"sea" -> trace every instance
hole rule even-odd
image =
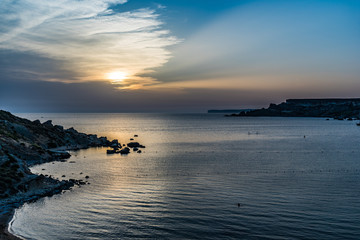
[[[67,128],[74,127],[78,131],[119,140],[123,145],[129,142],[131,138],[147,147],[140,153],[132,152],[128,155],[108,155],[105,148],[93,148],[71,152],[71,158],[64,162],[48,163],[31,167],[32,173],[47,174],[60,179],[82,179],[89,183],[54,196],[44,198],[32,203],[28,203],[17,209],[9,227],[9,232],[26,239],[70,240],[75,239],[360,239],[360,128],[352,121],[327,120],[323,118],[241,117],[225,117],[221,114],[84,114],[44,114],[19,114],[29,119],[52,120],[54,124],[62,125]]]

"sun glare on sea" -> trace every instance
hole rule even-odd
[[[106,78],[110,80],[117,81],[122,81],[127,78],[127,74],[124,72],[116,71],[118,72],[111,72],[106,74]]]

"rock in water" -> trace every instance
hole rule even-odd
[[[137,142],[131,142],[126,145],[131,148],[138,147],[141,145]]]
[[[115,154],[116,152],[116,150],[107,150],[107,154]]]
[[[130,149],[127,147],[123,148],[121,151],[120,149],[120,154],[129,154],[130,153]]]

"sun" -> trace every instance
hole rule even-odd
[[[106,74],[107,79],[115,81],[122,81],[127,78],[127,74],[124,72],[117,71],[115,72],[111,72]]]

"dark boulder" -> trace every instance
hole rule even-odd
[[[101,137],[97,140],[99,140],[100,145],[104,146],[108,146],[110,143],[107,139],[106,137]]]
[[[43,126],[47,127],[51,127],[52,128],[53,127],[52,120],[49,120],[45,122],[44,121]]]
[[[55,125],[55,129],[60,130],[58,131],[63,131],[64,129],[64,127],[60,125]]]
[[[131,148],[138,147],[141,145],[137,142],[131,142],[126,145]]]
[[[51,154],[51,156],[57,159],[67,159],[71,157],[71,154],[66,151],[62,151],[48,150],[47,152]]]
[[[129,154],[130,153],[130,149],[127,147],[123,148],[121,151],[120,149],[120,154]]]
[[[115,154],[116,152],[116,150],[114,149],[112,150],[107,150],[107,154]]]
[[[79,132],[72,127],[68,129],[65,131],[73,134],[78,134]]]
[[[33,123],[37,125],[41,125],[41,124],[40,120],[34,120]]]

